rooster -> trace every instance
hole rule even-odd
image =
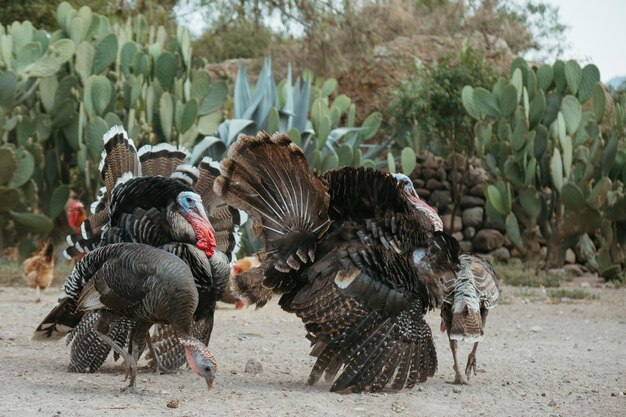
[[[258,257],[253,255],[253,256],[244,257],[236,262],[231,269],[229,280],[231,285],[235,277],[240,275],[260,265]],[[241,309],[245,306],[245,302],[239,297],[235,295],[229,285],[226,288],[223,296],[221,300],[223,302],[235,305],[235,309]]]
[[[35,302],[41,302],[41,291],[42,291],[49,287],[53,279],[54,259],[53,252],[55,246],[48,240],[37,254],[25,260],[22,265],[24,273],[23,277],[27,285],[36,289],[37,297]]]
[[[73,200],[70,204],[68,211],[68,222],[69,226],[73,229],[74,233],[80,233],[82,223],[87,217],[87,213],[82,202],[78,200]]]
[[[81,234],[81,226],[88,216],[83,204],[80,200],[72,200],[67,211],[68,224],[72,229],[74,234]],[[72,262],[74,263],[80,260],[85,255],[82,253],[77,253]]]

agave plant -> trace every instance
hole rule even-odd
[[[207,154],[219,160],[240,134],[253,134],[261,130],[271,132],[287,132],[294,142],[303,148],[310,166],[317,170],[322,171],[348,165],[357,166],[366,165],[373,166],[374,162],[363,157],[361,146],[364,141],[370,139],[379,129],[382,117],[380,113],[373,113],[366,118],[360,127],[355,127],[355,106],[346,95],[338,95],[331,101],[331,95],[336,91],[337,83],[334,79],[316,80],[312,73],[306,71],[303,77],[297,77],[294,84],[291,65],[288,66],[286,78],[277,85],[272,71],[270,58],[266,58],[254,89],[242,64],[240,63],[234,89],[234,104],[233,117],[220,124],[215,135],[205,137],[193,150],[192,157],[196,160]],[[345,118],[345,126],[340,125]]]

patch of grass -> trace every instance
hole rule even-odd
[[[544,271],[537,271],[531,266],[522,264],[520,265],[515,265],[500,263],[495,263],[494,268],[499,280],[502,282],[512,286],[521,287],[558,287],[561,280],[565,278],[564,276]]]
[[[557,289],[553,289],[548,291],[548,295],[551,299],[556,300],[560,300],[564,298],[568,298],[572,300],[579,300],[590,299],[588,300],[598,299],[598,296],[590,293],[582,289],[568,289],[561,288]]]

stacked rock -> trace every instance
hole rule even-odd
[[[485,211],[485,200],[482,186],[489,177],[482,167],[479,159],[470,159],[468,164],[466,157],[459,154],[452,154],[446,159],[427,153],[417,159],[417,165],[411,176],[418,195],[438,211],[443,221],[446,231],[458,240],[463,251],[490,254],[497,259],[506,260],[511,257],[511,244],[504,235],[504,228],[488,218]],[[458,208],[453,204],[454,198],[458,193]]]

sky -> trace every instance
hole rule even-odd
[[[600,69],[601,79],[605,82],[616,76],[626,76],[626,0],[547,0],[547,2],[559,7],[561,22],[570,27],[566,34],[569,46],[562,58],[568,59],[573,58],[587,63],[592,62]]]

